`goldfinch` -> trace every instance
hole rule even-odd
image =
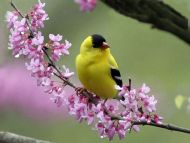
[[[94,93],[98,96],[103,99],[114,98],[117,94],[117,90],[115,89],[115,85],[119,85],[120,87],[122,86],[122,82],[120,73],[118,69],[118,66],[115,60],[110,51],[110,47],[109,46],[106,42],[105,38],[100,35],[96,34],[89,36],[82,42],[79,55],[76,58],[76,68],[79,80],[80,80],[84,87],[85,88],[90,91]]]

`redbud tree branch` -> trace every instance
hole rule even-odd
[[[170,33],[176,36],[187,43],[190,44],[190,32],[188,29],[188,19],[173,8],[165,3],[161,0],[101,0],[101,1],[121,14],[132,18],[137,20],[141,22],[151,24],[153,28],[156,28]]]
[[[0,143],[52,143],[52,142],[40,140],[34,138],[23,136],[8,132],[0,132]]]
[[[162,124],[154,123],[153,121],[149,123],[141,121],[133,122],[133,125],[144,125],[142,126],[146,125],[160,128],[169,130],[174,131],[176,131],[190,134],[190,129],[188,129],[176,126],[177,125],[165,124],[164,123]],[[98,103],[98,101],[92,97],[88,91],[84,90],[83,92],[82,90],[82,95],[88,98],[93,104],[97,105]],[[121,116],[117,116],[111,113],[105,108],[104,111],[107,115],[111,117],[112,120],[124,120]],[[77,88],[74,84],[67,80],[66,81],[62,79],[61,72],[59,71],[59,75],[56,76],[65,82],[69,84],[66,85],[68,85],[76,90]],[[55,64],[51,59],[46,51],[44,49],[45,54],[49,60],[53,65],[53,67],[57,70],[59,70],[59,67],[58,69]],[[131,79],[129,79],[129,84],[131,84]]]
[[[0,143],[52,143],[52,142],[41,140],[29,137],[23,136],[8,132],[0,132]],[[153,123],[141,122],[134,122],[134,125],[144,125],[153,126],[157,127],[162,128],[173,131],[177,131],[185,133],[190,133],[190,130],[183,128],[168,124],[157,124]]]
[[[145,126],[143,125],[158,127],[159,128],[166,129],[172,131],[176,131],[184,133],[190,134],[190,129],[179,127],[175,125],[167,124],[162,123],[164,124],[158,124],[151,122],[149,123],[141,121],[142,122],[134,122],[133,125],[141,125]]]

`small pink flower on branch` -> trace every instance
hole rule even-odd
[[[14,25],[15,21],[16,22],[18,18],[18,13],[15,11],[12,12],[8,11],[7,12],[5,16],[7,23],[7,28],[11,29]]]
[[[36,37],[32,38],[32,43],[28,43],[33,45],[35,46],[38,46],[43,45],[44,41],[44,37],[40,31],[38,31],[35,36]]]
[[[32,19],[31,22],[32,30],[36,31],[38,28],[44,28],[44,21],[49,19],[48,15],[43,8],[45,7],[45,3],[41,3],[41,1],[39,0],[38,4],[35,4],[32,11],[31,10],[29,17],[30,15]]]
[[[59,60],[62,55],[69,55],[69,51],[68,51],[69,49],[72,45],[69,41],[65,40],[65,43],[60,43],[61,39],[62,41],[62,36],[58,34],[58,35],[49,34],[50,44],[52,50],[52,54],[51,56],[53,61],[55,61],[55,62]]]
[[[64,71],[63,71],[62,75],[66,78],[69,78],[73,76],[74,74],[74,72],[70,72],[70,69],[68,67],[67,69],[65,65],[62,66]]]
[[[46,44],[44,40],[44,37],[41,31],[38,31],[39,29],[44,27],[44,20],[48,20],[48,16],[44,10],[43,9],[45,5],[45,3],[41,3],[39,0],[39,3],[35,5],[30,13],[31,14],[28,14],[26,18],[21,15],[20,16],[18,11],[9,12],[8,11],[6,16],[8,24],[8,28],[10,29],[10,33],[9,42],[10,48],[8,48],[13,50],[13,55],[17,57],[23,55],[29,59],[29,63],[26,63],[26,65],[27,69],[31,71],[31,75],[36,78],[38,87],[39,86],[43,86],[44,87],[46,92],[54,95],[56,94],[61,95],[60,90],[63,90],[63,87],[61,83],[54,81],[53,75],[57,72],[49,63],[45,58],[44,48]],[[55,36],[51,34],[50,37],[50,41],[51,39],[53,43],[54,44],[47,48],[52,51],[53,54],[58,54],[59,57],[64,54],[67,55],[69,54],[68,50],[71,46],[71,45],[67,40],[65,43],[61,44],[62,36],[60,35]],[[65,68],[64,67],[63,76],[65,78],[70,78],[74,73],[69,71],[69,69]],[[60,98],[58,98],[62,96],[53,96],[57,98],[56,103],[60,105]],[[59,46],[59,48],[60,52],[54,47]]]
[[[80,7],[81,11],[82,11],[86,12],[91,11],[95,8],[97,1],[98,0],[75,0],[76,3],[80,5]]]
[[[50,34],[49,33],[49,38],[52,42],[60,42],[62,40],[62,36],[58,34],[59,35],[54,36],[56,35]],[[55,45],[57,45],[56,43]],[[58,44],[59,44],[60,43],[58,43]]]

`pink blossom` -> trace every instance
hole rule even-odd
[[[41,79],[41,83],[39,83],[43,86],[47,87],[52,85],[52,82],[50,78],[48,77],[42,77]]]
[[[125,137],[125,135],[126,131],[124,130],[118,130],[117,132],[120,140],[124,139]]]
[[[49,35],[49,39],[54,42],[58,42],[62,40],[62,36],[58,34],[59,35],[54,36],[56,35],[50,34]]]
[[[67,50],[73,45],[71,43],[66,40],[65,39],[65,43],[59,44],[61,43],[55,42],[51,45],[53,45],[52,50],[52,56],[51,54],[52,60],[57,61],[59,60],[62,55],[69,55],[69,51]]]
[[[52,96],[51,100],[53,100],[53,102],[57,104],[57,108],[58,107],[62,106],[64,101],[64,98],[65,94],[64,96],[65,92],[64,91],[58,92],[54,91],[52,92]]]
[[[124,99],[126,100],[121,100],[120,103],[126,107],[126,110],[131,111],[132,110],[133,111],[137,111],[138,110],[138,106],[136,105],[138,105],[136,91],[134,88],[133,90],[129,91],[126,92],[124,96],[125,98]],[[126,91],[125,88],[124,91]]]
[[[135,130],[133,131],[139,132],[140,130],[139,126],[138,125],[134,125],[131,127]]]
[[[126,127],[126,122],[122,121],[121,120],[117,126],[116,130],[120,140],[123,139],[124,139],[126,132],[131,126],[130,126],[126,128],[125,125]],[[130,125],[131,125],[131,124],[130,123]]]
[[[38,32],[32,40],[32,43],[31,44],[36,46],[41,45],[44,43],[44,36],[42,36],[42,34],[39,30]]]
[[[45,7],[45,3],[41,3],[41,1],[39,0],[38,4],[37,4],[34,6],[32,12],[31,10],[30,16],[32,17],[31,26],[32,24],[32,29],[36,31],[38,28],[44,28],[44,21],[49,19],[48,16],[48,15],[44,10],[43,8]]]
[[[29,65],[28,63],[24,64],[26,65],[27,69],[32,71],[32,73],[35,73],[39,71],[44,71],[45,67],[44,66],[41,62],[40,59],[34,59],[32,58]]]
[[[87,116],[86,117],[87,113],[87,107],[85,106],[88,106],[84,103],[78,103],[78,105],[77,103],[75,107],[76,109],[76,119],[80,122],[84,121],[82,120],[85,119]]]
[[[26,18],[22,18],[21,21],[15,21],[14,24],[14,28],[18,33],[19,31],[22,36],[28,29],[28,27],[26,25]]]
[[[147,86],[146,86],[145,82],[140,89],[140,92],[146,94],[150,92],[150,88]]]
[[[65,40],[63,51],[63,54],[68,55],[69,55],[69,48],[73,45],[67,40]]]
[[[64,73],[62,73],[64,77],[69,78],[74,75],[74,72],[70,72],[70,69],[68,67],[67,69],[65,65],[62,66],[64,71],[62,72]]]
[[[62,44],[60,45],[52,48],[54,49],[51,51],[53,51],[52,56],[51,56],[54,61],[58,61],[62,55],[68,55],[69,54],[68,47],[69,49],[71,45],[68,45]]]
[[[100,122],[101,123],[97,123],[95,127],[96,127],[101,137],[104,137],[105,129],[105,128],[104,124]]]
[[[75,0],[76,3],[80,5],[80,9],[85,12],[90,11],[91,11],[95,8],[97,1],[95,0]]]
[[[163,117],[156,115],[154,115],[154,122],[158,124],[162,124]]]
[[[28,59],[33,59],[31,58],[35,59],[38,59],[42,61],[44,60],[44,53],[42,49],[43,49],[43,45],[44,44],[41,44],[41,41],[44,39],[42,38],[43,39],[39,38],[41,39],[35,39],[38,41],[34,41],[25,46],[25,51],[29,53],[25,55],[29,56],[28,57]],[[35,45],[40,43],[41,45]],[[31,43],[34,44],[34,45],[31,45]]]
[[[7,27],[10,29],[13,27],[15,22],[17,21],[18,17],[18,13],[14,11],[13,12],[7,11],[6,15],[5,16],[7,23]]]
[[[61,39],[62,41],[62,36],[58,34],[58,35],[49,34],[50,43],[52,50],[52,54],[51,56],[53,61],[58,61],[62,55],[69,55],[69,51],[68,51],[69,49],[72,45],[69,41],[65,40],[65,43],[60,43]]]
[[[13,54],[15,57],[19,57],[21,55],[25,55],[26,51],[25,53],[26,49],[24,48],[26,48],[28,37],[27,33],[28,29],[26,25],[26,19],[25,18],[21,19],[21,21],[16,21],[13,23],[13,27],[10,30],[11,35],[9,37],[9,45],[10,47],[8,48],[13,50]]]
[[[147,96],[149,95],[146,96],[142,99],[144,104],[144,107],[147,112],[152,112],[156,111],[156,107],[155,106],[157,102],[157,99],[156,101],[154,96]]]
[[[94,121],[94,115],[95,115],[93,111],[89,111],[87,115],[87,121],[88,125],[91,125]]]
[[[107,135],[110,141],[114,139],[113,138],[116,132],[116,131],[113,121],[109,126],[107,130]]]

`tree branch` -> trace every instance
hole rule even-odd
[[[13,0],[10,1],[11,6],[16,10],[14,11],[17,11],[19,15],[23,18],[26,18],[26,22],[29,28],[30,32],[30,35],[33,39],[34,35],[34,34],[31,28],[31,26],[28,20],[27,15],[25,16],[21,13],[17,7],[13,2]]]
[[[40,140],[34,138],[28,137],[23,136],[8,132],[0,132],[0,143],[52,143],[52,142]],[[190,130],[185,128],[179,127],[175,125],[167,124],[158,124],[151,122],[149,123],[141,121],[142,122],[134,122],[133,125],[140,125],[144,126],[144,125],[156,127],[166,129],[168,130],[181,132],[190,134]]]
[[[23,136],[8,132],[0,132],[0,143],[52,143],[52,142],[40,140],[34,138],[28,137]]]
[[[141,121],[142,122],[134,122],[133,125],[143,125],[144,126],[145,125],[152,126],[165,129],[173,131],[176,131],[190,134],[190,129],[188,129],[176,126],[177,125],[165,124],[159,124],[151,122],[149,123]]]
[[[190,129],[188,129],[176,126],[177,125],[165,124],[160,124],[152,122],[149,123],[145,121],[135,121],[132,126],[135,125],[143,125],[143,126],[145,125],[152,126],[165,129],[173,131],[176,131],[190,134]],[[66,85],[68,85],[76,90],[77,90],[77,88],[74,84],[67,80],[63,78],[61,72],[60,73],[59,68],[57,68],[55,63],[52,60],[45,49],[43,49],[44,52],[51,65],[57,72],[58,73],[55,73],[56,76],[62,80],[68,84]],[[87,90],[83,90],[81,93],[81,95],[87,97],[93,104],[97,105],[99,101],[96,100],[98,99],[93,98]],[[109,117],[111,117],[112,120],[125,120],[122,116],[118,116],[113,114],[109,112],[105,106],[104,111]],[[131,79],[129,79],[129,85],[128,87],[130,91],[131,89]],[[115,99],[119,100],[123,100],[122,99],[121,97],[119,97]]]
[[[166,4],[160,0],[100,0],[104,3],[123,15],[133,18],[141,22],[151,24],[153,28],[157,28],[157,29],[165,31],[175,35],[176,36],[187,43],[190,44],[190,32],[188,29],[188,19],[184,16],[182,15],[176,10],[170,6]]]

